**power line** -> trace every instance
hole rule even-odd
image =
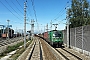
[[[30,10],[28,6],[29,6],[28,3],[28,1],[26,0],[27,5],[28,9],[27,9],[29,14],[27,14],[28,19],[30,14],[31,17],[31,15]]]
[[[24,24],[19,22],[14,21],[10,21],[15,23]]]
[[[25,14],[28,18],[27,20],[25,17],[26,21],[29,21],[29,16],[28,15],[26,10],[26,14]],[[23,3],[25,3],[25,6],[27,4],[27,0]],[[27,6],[24,7],[28,8],[27,7]]]
[[[57,21],[57,19],[63,15],[64,15],[65,12],[64,12],[56,18],[53,20]]]
[[[14,16],[20,20],[22,19],[19,18],[7,7],[0,1],[2,5],[10,11]]]
[[[61,11],[59,11],[59,13],[51,20],[55,21],[53,20],[57,21],[55,20],[57,19],[64,14],[64,13],[61,15],[58,14],[62,14],[60,13],[64,11],[66,6],[69,2],[70,0],[66,3],[63,10],[63,7]],[[58,15],[59,15],[59,16],[58,17]],[[56,18],[56,16],[57,16],[57,17]]]
[[[67,24],[65,23],[61,22],[67,19],[63,19],[60,21],[58,21],[58,24],[62,23],[63,24]]]
[[[10,7],[20,16],[23,18],[23,17],[16,12],[9,3],[5,0]]]
[[[34,0],[31,0],[34,12],[35,17],[36,19],[36,23],[37,21],[37,19],[36,12],[34,4]]]
[[[19,11],[20,12],[23,14],[19,9],[13,2],[12,0],[11,1],[13,4]]]
[[[17,1],[19,0],[16,0],[20,7],[23,9],[19,2]]]
[[[30,8],[27,0],[26,0],[27,2],[28,12],[31,17],[32,17],[30,10]]]

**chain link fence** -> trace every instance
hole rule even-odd
[[[74,49],[79,51],[80,52],[84,53],[88,55],[90,55],[90,25],[86,25],[88,26],[84,26],[73,28],[70,29],[70,36],[69,34],[70,38],[70,47]],[[67,45],[67,30],[63,30],[63,33],[64,39],[63,39],[65,44]]]

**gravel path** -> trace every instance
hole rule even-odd
[[[45,58],[45,60],[56,60],[56,58],[52,52],[50,50],[47,45],[48,44],[44,44],[46,43],[41,39],[40,39],[42,46]]]
[[[35,47],[31,58],[30,60],[40,60],[40,48],[39,43],[39,39],[35,38],[34,40],[36,41]]]

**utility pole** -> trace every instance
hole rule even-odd
[[[90,14],[90,5],[89,7],[89,16]]]
[[[52,29],[52,19],[50,25],[51,23],[51,31]]]
[[[69,33],[69,21],[68,10],[68,5],[66,9],[67,9],[67,16],[66,17],[67,21],[66,26],[67,24],[67,47],[70,48],[70,44],[69,35],[70,31]]]
[[[1,36],[2,34],[2,26],[1,28]]]
[[[1,36],[2,34],[2,26],[1,28]]]
[[[16,38],[17,36],[17,26],[16,28]]]
[[[3,35],[4,33],[4,25],[3,27]]]
[[[24,2],[24,48],[26,48],[26,2]]]
[[[45,25],[44,27],[44,33],[45,31]]]
[[[11,30],[11,38],[12,36],[12,28]]]
[[[42,23],[41,25],[41,35],[42,33]]]
[[[22,38],[23,36],[23,29],[22,31]]]
[[[48,24],[47,22],[46,29],[48,33]]]
[[[10,20],[7,20],[8,24],[8,41],[9,39],[9,24]]]
[[[38,34],[40,32],[39,29],[39,23],[37,23]]]
[[[32,20],[31,21],[31,39],[33,39],[34,33],[34,22],[36,21]]]
[[[55,27],[55,31],[56,29],[58,24],[53,24]]]
[[[5,25],[0,25],[2,28],[3,26],[3,35],[4,33],[4,29]]]

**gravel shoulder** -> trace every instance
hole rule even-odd
[[[56,58],[49,48],[48,47],[46,43],[45,45],[45,41],[41,39],[40,39],[42,46],[45,58],[45,60],[56,60]]]

